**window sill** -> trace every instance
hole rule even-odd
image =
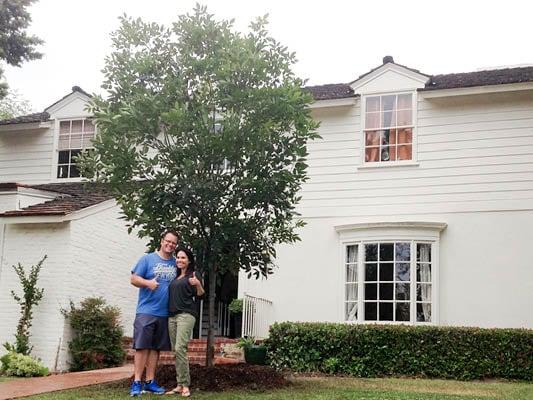
[[[420,165],[419,162],[411,161],[407,162],[397,162],[391,163],[393,162],[373,163],[368,163],[357,167],[358,170],[369,170],[387,168],[410,167],[417,167]]]

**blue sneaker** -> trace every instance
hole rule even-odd
[[[158,385],[156,381],[155,380],[151,380],[144,383],[143,392],[147,392],[155,394],[163,394],[165,393],[165,389]]]
[[[133,381],[130,388],[130,396],[133,397],[140,396],[142,392],[143,388],[141,381]]]

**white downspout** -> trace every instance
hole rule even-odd
[[[5,245],[6,227],[6,223],[2,224],[0,242],[0,283],[1,281],[2,274],[4,262]]]

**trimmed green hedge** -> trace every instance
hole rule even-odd
[[[367,377],[394,375],[399,376],[417,376],[465,380],[488,378],[499,378],[533,380],[533,331],[522,329],[492,329],[449,327],[392,325],[365,325],[322,323],[284,323],[275,323],[270,329],[270,336],[265,342],[268,348],[268,355],[271,366],[278,368],[285,368],[302,372],[317,371]]]

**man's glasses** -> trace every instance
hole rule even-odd
[[[170,244],[174,246],[177,246],[177,242],[172,241],[167,239],[163,239],[163,240],[165,243]]]

